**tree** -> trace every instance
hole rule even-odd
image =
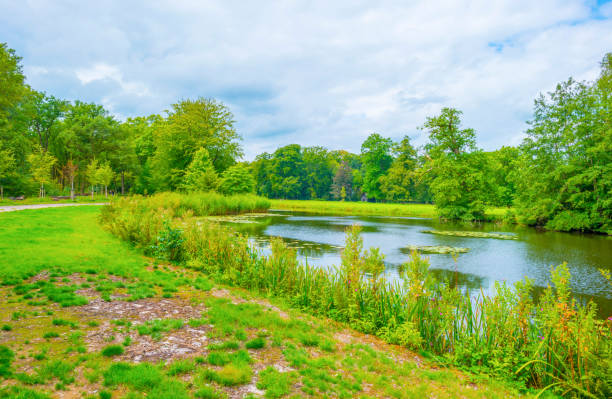
[[[21,106],[27,117],[28,123],[28,133],[36,138],[39,146],[46,152],[58,131],[57,124],[68,106],[67,102],[56,98],[52,96],[48,96],[44,93],[30,90]]]
[[[273,155],[270,173],[271,187],[271,195],[275,198],[296,199],[303,198],[304,194],[304,180],[305,170],[301,145],[291,144],[280,148],[275,151]]]
[[[386,200],[393,201],[407,201],[416,199],[416,191],[415,172],[417,165],[417,152],[411,144],[408,136],[405,136],[400,143],[394,144],[393,152],[396,157],[385,175],[381,177],[381,190],[384,195]]]
[[[227,169],[222,175],[221,181],[219,185],[219,191],[226,195],[252,193],[255,189],[255,181],[248,167],[243,164],[237,164]]]
[[[368,197],[372,199],[381,200],[385,198],[381,190],[381,179],[386,173],[393,161],[391,151],[393,144],[392,140],[388,138],[384,138],[377,133],[373,133],[365,140],[361,147],[361,156],[363,164],[363,188]]]
[[[96,179],[98,183],[104,186],[105,196],[108,197],[108,187],[112,181],[114,177],[114,173],[109,163],[106,163],[97,169],[96,174]]]
[[[461,119],[462,111],[453,108],[443,107],[439,116],[427,118],[423,128],[428,130],[430,142],[426,147],[429,153],[436,156],[440,153],[445,153],[459,156],[468,152],[476,149],[475,140],[475,134],[473,129],[461,129]]]
[[[471,129],[462,129],[460,116],[462,112],[452,108],[443,108],[439,116],[428,117],[423,128],[429,132],[430,143],[426,144],[427,160],[422,172],[427,176],[436,207],[441,218],[448,219],[480,220],[484,219],[486,190],[484,171],[486,166],[486,160],[481,151],[477,151],[475,145],[475,132]]]
[[[305,147],[302,152],[302,157],[304,165],[304,192],[309,199],[329,199],[330,187],[332,183],[334,164],[334,160],[328,150],[320,146],[314,146],[312,147]]]
[[[516,206],[520,221],[530,225],[541,225],[558,230],[590,230],[612,233],[612,154],[612,52],[604,57],[599,78],[594,82],[577,82],[571,79],[558,85],[555,90],[546,96],[540,95],[535,101],[533,118],[527,131],[527,137],[521,145],[521,165],[518,169]]]
[[[188,166],[184,174],[183,181],[181,188],[187,191],[213,191],[217,189],[219,182],[218,176],[215,170],[207,150],[204,148],[200,148],[196,152],[191,163]]]
[[[331,194],[334,199],[344,201],[347,197],[351,199],[352,195],[353,169],[350,167],[349,163],[345,161],[338,167],[335,173],[333,178],[333,182],[331,186]]]
[[[99,167],[99,163],[94,157],[90,162],[86,170],[86,175],[88,180],[91,187],[91,194],[92,200],[94,197],[94,187],[100,183],[99,178],[100,176],[98,172]]]
[[[0,148],[0,199],[4,199],[4,188],[2,180],[8,176],[14,170],[15,166],[15,162],[13,154],[11,150],[7,149],[1,150]]]
[[[39,147],[36,151],[28,156],[28,161],[30,165],[30,169],[33,179],[40,184],[39,197],[45,197],[45,189],[44,184],[51,181],[51,171],[57,160],[56,158]]]
[[[71,190],[70,191],[70,196],[71,200],[74,200],[75,195],[74,186],[74,179],[76,175],[76,171],[78,170],[78,165],[77,165],[71,160],[69,160],[64,167],[63,170],[65,177],[67,177],[70,183]]]
[[[154,179],[159,190],[171,190],[180,186],[185,169],[192,161],[196,152],[201,148],[207,149],[210,160],[216,172],[221,173],[236,162],[236,159],[242,157],[243,153],[239,142],[242,138],[235,132],[233,116],[227,106],[213,99],[198,98],[197,100],[185,100],[172,105],[173,109],[169,112],[165,122],[159,125],[154,134],[155,153],[153,159],[153,165]]]
[[[16,55],[14,50],[9,48],[5,43],[0,43],[0,126],[5,123],[10,110],[16,106],[24,94],[26,87],[24,83],[25,78],[22,72],[22,68],[20,64],[21,58]]]

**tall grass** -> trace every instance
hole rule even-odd
[[[109,205],[102,208],[100,219],[109,231],[126,240],[138,244],[153,245],[166,222],[179,218],[188,218],[193,216],[225,215],[265,211],[270,207],[270,203],[267,199],[252,195],[244,195],[224,196],[213,192],[184,194],[167,192],[156,194],[149,197],[135,196],[113,199]]]
[[[495,297],[482,295],[472,298],[463,294],[449,283],[436,280],[430,272],[428,260],[415,253],[400,269],[401,283],[390,284],[380,276],[384,269],[383,256],[377,249],[364,250],[359,226],[348,228],[341,264],[333,271],[313,268],[298,261],[294,250],[286,247],[280,239],[272,239],[270,255],[264,256],[248,243],[248,239],[219,224],[199,221],[185,212],[163,225],[169,214],[167,208],[146,207],[148,215],[141,214],[143,207],[127,202],[110,204],[102,221],[121,237],[146,246],[158,244],[160,238],[175,237],[175,245],[167,248],[179,249],[181,259],[189,266],[214,276],[217,280],[284,298],[296,307],[344,322],[361,331],[379,336],[389,342],[432,353],[449,362],[471,369],[514,381],[518,386],[553,390],[567,396],[610,397],[612,390],[610,371],[612,363],[612,321],[597,320],[595,304],[582,305],[573,301],[569,285],[569,271],[565,264],[551,269],[552,284],[537,303],[532,299],[532,282],[526,279],[511,287],[501,283],[497,284]],[[121,231],[150,231],[156,234],[120,235]],[[150,200],[132,199],[136,202]]]

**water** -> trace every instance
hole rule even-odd
[[[456,255],[456,260],[449,254],[429,254],[431,269],[441,279],[449,278],[462,288],[471,292],[484,291],[487,295],[493,292],[495,281],[517,282],[526,276],[533,280],[537,288],[545,288],[550,282],[550,266],[567,262],[572,275],[571,285],[574,292],[580,300],[592,299],[598,304],[600,316],[605,317],[612,315],[612,290],[609,284],[599,273],[598,268],[612,271],[612,237],[600,235],[551,232],[516,226],[501,226],[491,223],[472,225],[445,223],[430,219],[395,217],[353,216],[330,216],[278,211],[272,211],[270,216],[249,219],[255,223],[231,223],[233,227],[247,234],[265,248],[270,237],[282,237],[289,245],[297,248],[299,257],[312,265],[327,267],[340,264],[340,252],[344,244],[346,228],[353,224],[361,224],[364,248],[379,247],[385,255],[386,269],[386,278],[393,280],[398,278],[397,267],[408,259],[409,251],[404,248],[408,245],[439,245],[471,248],[468,253]],[[512,233],[518,236],[519,240],[507,240],[445,236],[421,233],[427,229],[448,230],[461,230]]]

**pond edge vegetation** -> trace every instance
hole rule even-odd
[[[303,264],[297,260],[296,252],[278,239],[271,240],[271,253],[266,256],[249,243],[248,238],[216,223],[193,217],[219,212],[225,214],[265,210],[266,200],[251,196],[223,198],[208,194],[185,195],[164,193],[148,197],[121,198],[102,208],[100,219],[103,226],[113,234],[142,248],[150,254],[204,272],[219,282],[282,298],[298,309],[346,323],[356,330],[380,337],[388,342],[431,354],[439,361],[509,381],[520,389],[532,388],[552,391],[563,396],[608,397],[612,394],[612,383],[609,371],[612,363],[612,320],[598,320],[595,303],[581,304],[573,299],[569,285],[570,275],[566,264],[551,268],[551,284],[537,302],[532,299],[533,282],[527,278],[511,287],[503,283],[496,283],[496,295],[471,298],[463,294],[449,282],[436,281],[429,271],[429,262],[415,251],[400,270],[401,283],[389,283],[382,278],[384,255],[375,248],[364,250],[359,225],[348,229],[341,265],[330,271]],[[208,201],[227,206],[209,205]]]

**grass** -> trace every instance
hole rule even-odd
[[[477,390],[471,387],[473,376],[450,369],[455,379],[432,379],[423,372],[433,370],[425,359],[418,369],[413,361],[415,355],[397,347],[388,347],[381,341],[351,331],[351,341],[361,342],[366,347],[357,347],[337,337],[347,326],[291,310],[288,304],[274,301],[274,307],[261,305],[265,299],[250,291],[219,285],[220,276],[206,277],[199,271],[165,263],[152,262],[137,249],[127,245],[100,228],[94,206],[17,212],[0,215],[0,263],[6,265],[0,272],[5,285],[0,287],[0,323],[10,325],[10,330],[1,332],[3,344],[0,348],[0,368],[6,380],[0,389],[0,398],[44,398],[61,396],[60,390],[68,390],[86,398],[219,398],[234,396],[248,384],[257,385],[268,398],[291,397],[377,397],[392,396],[400,398],[435,396],[441,398],[515,397],[516,391],[494,381],[476,382]],[[200,303],[205,310],[199,319],[187,321],[167,317],[139,325],[131,319],[104,314],[84,314],[76,303],[63,307],[61,301],[54,301],[44,291],[52,286],[58,289],[68,287],[67,295],[83,296],[91,303],[90,295],[104,296],[117,305],[133,299],[136,291],[147,291],[155,302],[171,291],[173,297],[165,300],[187,306]],[[176,358],[135,364],[129,361],[143,342],[161,345],[193,328],[201,330],[210,341],[202,340],[200,349],[185,359]],[[104,331],[111,332],[118,344],[130,333],[133,341],[127,347],[104,340],[97,349],[92,349],[90,340]],[[156,328],[165,340],[158,343],[138,334],[138,326],[152,334]],[[59,336],[49,341],[42,340],[41,336],[51,325]],[[123,350],[122,363],[104,355],[109,344],[115,356]],[[228,291],[228,298],[215,298],[213,287]],[[86,280],[87,293],[79,291]],[[14,251],[29,248],[17,257]],[[76,347],[84,347],[87,351],[79,352]],[[93,390],[103,394],[92,397]],[[399,367],[397,358],[405,359]]]
[[[51,198],[54,196],[48,196],[43,198],[35,197],[29,197],[22,200],[11,200],[6,197],[0,200],[0,206],[26,205],[45,204],[58,204],[81,203],[85,204],[90,203],[103,203],[108,202],[112,197],[111,196],[107,197],[103,195],[95,195],[92,201],[92,196],[77,196],[74,200],[66,199],[62,199],[55,201]]]
[[[302,200],[270,200],[271,204],[271,209],[295,211],[323,214],[346,215],[387,216],[429,218],[437,218],[438,214],[433,204],[404,204],[382,203],[358,202],[326,201]],[[497,220],[503,218],[509,208],[489,208],[486,214],[488,218]]]

